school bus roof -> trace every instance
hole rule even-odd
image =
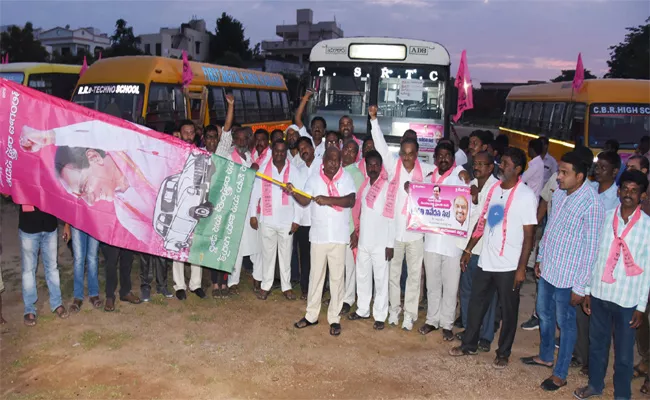
[[[182,84],[182,60],[155,56],[125,56],[103,59],[93,63],[80,79],[78,84],[137,83],[147,84],[151,82]],[[189,62],[194,76],[191,85],[229,86],[235,88],[259,88],[275,90],[286,90],[286,84],[282,75],[196,62]]]
[[[572,93],[572,82],[563,82],[533,85],[519,86],[512,88],[508,95],[507,100],[511,101],[515,100],[524,101],[530,100],[547,101],[571,101],[588,103],[650,103],[650,80],[616,79],[593,79],[591,80],[585,80],[582,87],[579,91]]]
[[[0,72],[20,72],[32,74],[33,73],[65,73],[78,74],[81,69],[81,65],[52,64],[50,63],[32,63],[27,62],[23,63],[18,63],[0,64]]]

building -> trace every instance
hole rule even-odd
[[[149,34],[144,34],[137,37],[141,40],[138,46],[145,54],[168,57],[181,58],[183,49],[187,52],[189,59],[196,61],[208,61],[209,55],[210,35],[206,28],[205,20],[199,19],[193,19],[188,23],[184,23],[178,28],[161,28],[159,33]]]
[[[318,42],[327,39],[340,38],[344,36],[343,30],[337,25],[336,21],[326,21],[315,23],[313,21],[313,11],[310,9],[299,9],[297,12],[296,25],[280,25],[276,26],[276,35],[283,39],[278,41],[262,41],[261,47],[265,54],[271,56],[285,58],[298,62],[304,69],[308,63],[311,50]]]
[[[57,27],[47,30],[35,30],[35,39],[39,40],[43,46],[47,48],[50,53],[57,52],[62,55],[78,55],[80,52],[84,54],[97,54],[111,45],[110,39],[105,33],[101,33],[97,28],[89,27],[84,27],[72,30],[68,24],[66,27]]]

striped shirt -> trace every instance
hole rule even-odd
[[[575,294],[582,296],[591,276],[591,270],[595,260],[600,236],[605,214],[604,207],[596,192],[586,181],[580,188],[570,195],[564,190],[556,190],[552,198],[553,205],[545,231],[544,235],[539,245],[537,260],[540,264],[542,277],[549,283],[558,288],[571,288]]]
[[[641,212],[641,217],[624,239],[631,253],[635,263],[644,270],[642,274],[635,276],[626,276],[622,253],[614,270],[614,278],[616,282],[609,284],[602,281],[606,263],[614,237],[613,228],[613,218],[618,218],[618,230],[617,235],[621,235],[626,226],[619,211],[613,210],[607,213],[602,234],[600,239],[598,253],[591,277],[590,284],[586,289],[586,293],[605,301],[612,302],[624,308],[636,307],[638,311],[645,312],[648,300],[648,296],[650,289],[650,247],[647,242],[650,235],[650,217]]]

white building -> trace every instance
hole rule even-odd
[[[268,55],[277,56],[297,60],[301,66],[308,63],[311,50],[320,40],[339,38],[344,36],[343,30],[337,25],[336,21],[326,21],[315,23],[313,21],[313,11],[310,9],[299,9],[297,12],[296,25],[280,25],[276,26],[276,35],[283,39],[279,41],[263,41],[261,46],[264,53]]]
[[[76,55],[81,51],[87,54],[97,54],[103,50],[109,48],[111,44],[108,35],[100,32],[97,28],[87,27],[72,29],[68,26],[64,27],[58,27],[47,30],[41,30],[35,35],[37,40],[51,52],[55,51],[62,55]]]
[[[210,36],[206,29],[206,24],[204,20],[194,19],[187,23],[181,24],[180,28],[161,28],[159,33],[138,35],[140,42],[138,46],[145,54],[168,57],[179,58],[182,56],[182,51],[185,50],[190,58],[195,61],[207,61],[209,56],[209,48]]]

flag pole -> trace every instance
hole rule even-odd
[[[260,172],[256,172],[256,175],[260,178],[267,181],[275,184],[285,189],[287,185],[284,183],[266,175]],[[294,188],[292,191],[306,198],[311,200],[313,197],[310,195],[298,189]]]

